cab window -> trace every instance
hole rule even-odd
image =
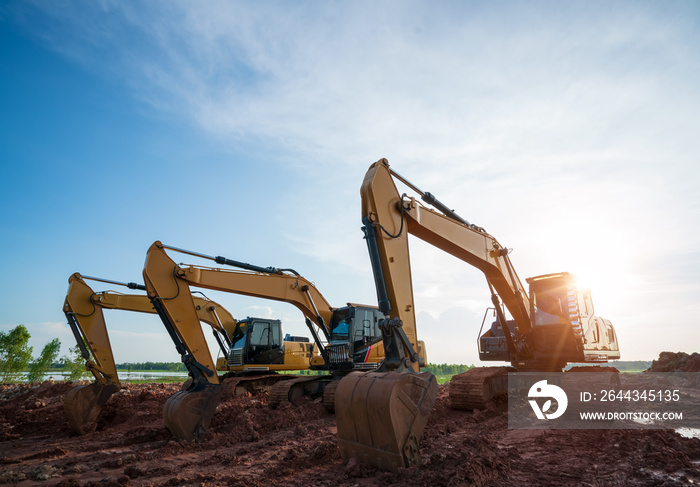
[[[355,329],[353,333],[355,341],[370,341],[375,337],[379,336],[377,312],[373,309],[357,308],[355,312]]]
[[[568,307],[567,296],[563,286],[538,286],[533,293],[533,303],[535,314],[535,323],[539,325],[556,324],[568,322]]]
[[[349,338],[354,313],[352,308],[341,308],[334,312],[331,322],[331,341],[347,341]]]
[[[281,346],[281,337],[280,324],[278,323],[262,322],[256,322],[252,324],[252,329],[250,333],[250,346],[269,346],[272,348],[276,348]]]

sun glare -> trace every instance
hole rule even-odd
[[[639,285],[639,276],[631,271],[631,256],[627,256],[604,249],[603,251],[593,245],[591,248],[577,252],[567,252],[559,256],[551,256],[548,260],[556,265],[556,271],[566,271],[576,276],[579,289],[584,290],[590,290],[592,298],[595,304],[596,311],[604,312],[608,307],[613,306],[623,296]]]

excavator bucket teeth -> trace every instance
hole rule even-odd
[[[404,373],[356,372],[348,375],[340,381],[335,392],[335,409],[340,451],[344,461],[353,458],[389,471],[395,471],[399,468],[419,465],[421,461],[418,444],[432,407],[437,399],[438,387],[435,377],[429,372],[419,373]]]
[[[209,384],[202,388],[177,392],[166,401],[164,408],[164,421],[171,434],[179,439],[190,440],[200,438],[204,436],[218,404],[221,391],[221,386]]]
[[[66,395],[63,402],[64,411],[70,427],[77,433],[82,435],[94,431],[97,425],[96,420],[104,405],[111,396],[113,394],[119,390],[119,386],[111,383],[107,384],[93,383],[87,386],[78,386],[70,390]]]

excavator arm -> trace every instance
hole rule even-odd
[[[96,381],[88,386],[77,386],[68,393],[64,401],[64,410],[71,428],[79,434],[84,434],[95,429],[95,420],[109,397],[119,389],[120,385],[104,316],[103,309],[114,309],[153,314],[157,313],[147,295],[124,294],[110,291],[94,292],[85,281],[86,279],[124,286],[132,289],[145,290],[145,286],[134,283],[127,283],[85,276],[75,273],[69,277],[69,288],[64,303],[64,312],[82,355],[86,362],[86,369],[94,375]],[[201,297],[192,297],[199,320],[210,325],[219,341],[223,340],[229,343],[237,328],[237,322],[227,310],[217,303]]]
[[[190,354],[201,364],[207,363],[208,349],[199,328],[195,325],[194,308],[191,298],[190,286],[290,303],[299,309],[307,319],[307,324],[322,355],[325,349],[323,342],[328,342],[333,309],[324,297],[312,283],[296,273],[283,270],[253,266],[221,257],[212,257],[164,245],[158,241],[149,247],[143,274],[149,296],[164,322],[176,344],[180,353]],[[248,271],[178,265],[166,254],[168,249],[210,259],[226,265],[245,267]],[[217,383],[213,377],[210,382]]]
[[[362,210],[364,229],[370,250],[376,245],[378,255],[372,261],[378,295],[382,287],[382,274],[385,284],[388,304],[401,319],[408,337],[415,336],[415,318],[408,238],[411,234],[478,269],[485,275],[491,294],[492,301],[502,323],[506,322],[501,305],[501,301],[511,314],[517,326],[520,339],[517,344],[511,333],[503,333],[510,355],[515,358],[528,355],[528,336],[531,331],[531,306],[528,295],[518,276],[508,255],[509,251],[483,229],[466,221],[439,201],[431,193],[423,192],[390,168],[387,159],[382,159],[369,168],[362,185]],[[414,198],[399,194],[393,179],[399,180],[417,192],[425,202],[438,208],[440,212],[426,207]]]
[[[384,172],[375,164],[367,174],[361,188],[363,222],[377,293],[379,310],[386,318],[380,322],[386,357],[377,371],[350,375],[342,380],[337,388],[335,405],[340,449],[344,459],[355,458],[388,470],[420,464],[421,460],[418,444],[431,409],[437,398],[438,387],[435,377],[429,372],[420,373],[421,355],[426,355],[422,344],[417,338],[409,255],[407,241],[408,224],[402,210],[403,205],[388,172]]]
[[[522,370],[560,370],[568,362],[599,362],[620,357],[612,325],[593,315],[590,293],[578,292],[574,277],[568,273],[549,274],[528,279],[530,294],[524,287],[509,257],[509,251],[482,228],[468,222],[429,193],[422,191],[390,168],[385,158],[369,167],[362,186],[362,205],[364,229],[372,257],[372,247],[377,246],[372,260],[378,297],[385,291],[386,307],[391,307],[392,315],[401,319],[407,335],[412,338],[415,333],[415,320],[408,240],[410,234],[480,270],[486,278],[498,321],[480,340],[489,347],[479,354],[486,360],[508,361]],[[414,198],[399,194],[394,182],[395,178],[419,194],[422,200],[436,209],[428,208]],[[597,327],[611,330],[607,334],[594,340],[586,337],[583,328],[584,321]],[[512,316],[512,320],[506,319],[501,302]]]
[[[408,240],[409,233],[475,267],[484,273],[491,289],[496,291],[524,334],[530,327],[530,305],[528,295],[513,267],[506,249],[482,228],[469,223],[437,200],[429,193],[422,192],[391,169],[385,158],[370,166],[362,186],[362,211],[364,228],[373,227],[376,231],[380,257],[380,265],[386,279],[390,302],[394,304],[394,311],[401,315],[409,336],[415,333],[415,324]],[[444,214],[425,207],[412,197],[400,196],[394,182],[395,177],[416,190],[427,203],[436,205]]]
[[[191,386],[170,398],[166,404],[164,414],[166,424],[175,437],[188,439],[200,436],[204,433],[214,411],[220,394],[220,381],[196,316],[189,286],[287,302],[295,306],[305,315],[307,324],[325,363],[329,363],[324,342],[329,342],[330,332],[329,326],[334,310],[313,284],[290,269],[262,268],[220,257],[213,257],[163,245],[157,241],[148,250],[143,275],[149,298],[162,320],[193,379]],[[227,270],[194,266],[179,266],[166,254],[168,249],[213,260],[220,264],[239,267],[245,270]]]

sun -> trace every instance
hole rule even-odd
[[[592,245],[587,247],[583,246],[577,251],[572,251],[571,247],[559,254],[548,254],[548,267],[557,272],[562,271],[569,272],[575,276],[579,290],[589,290],[595,305],[596,311],[602,311],[618,304],[621,298],[629,294],[641,284],[640,276],[633,271],[633,256],[599,246]]]

